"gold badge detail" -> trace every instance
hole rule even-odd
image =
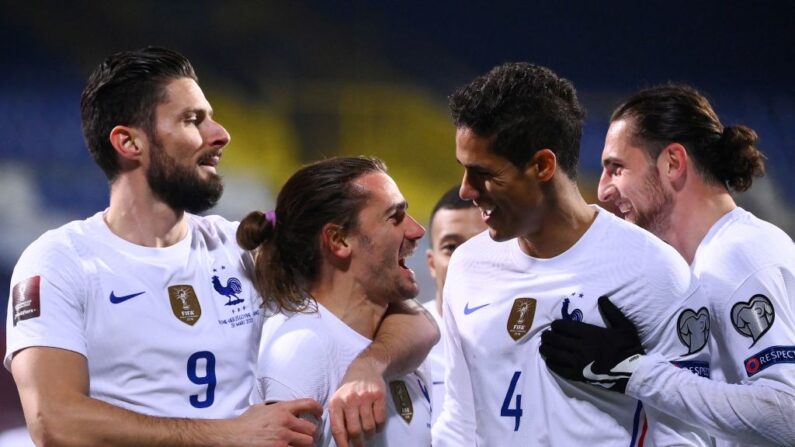
[[[516,341],[523,337],[531,329],[536,308],[536,299],[532,298],[518,298],[514,301],[507,323],[507,330],[510,336]]]
[[[410,423],[413,417],[413,405],[408,390],[404,381],[398,380],[390,382],[390,388],[397,413],[408,423]]]
[[[192,286],[188,285],[176,285],[168,287],[168,292],[173,313],[178,319],[184,323],[192,326],[198,321],[201,315],[201,308],[198,299]]]

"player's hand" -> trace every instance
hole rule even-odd
[[[385,423],[386,417],[385,397],[386,389],[385,381],[375,366],[366,360],[356,359],[350,366],[342,380],[342,384],[329,401],[329,415],[331,422],[331,430],[335,441],[338,447],[363,446],[365,439],[369,438]]]
[[[252,406],[236,419],[239,429],[234,432],[229,440],[229,445],[266,447],[279,446],[313,447],[317,426],[299,416],[309,414],[320,420],[323,410],[319,403],[311,399],[301,399],[270,404],[257,404]]]
[[[556,320],[551,325],[551,329],[544,332],[541,337],[540,351],[550,369],[564,378],[588,383],[623,393],[628,381],[644,351],[635,327],[607,297],[603,296],[598,299],[598,306],[606,323],[606,328],[571,320]]]

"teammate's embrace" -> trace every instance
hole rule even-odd
[[[465,170],[460,195],[476,202],[489,229],[460,246],[451,260],[444,292],[444,310],[447,369],[444,409],[433,429],[434,446],[505,445],[605,446],[636,445],[646,434],[639,402],[626,396],[560,378],[548,370],[538,351],[541,335],[554,319],[567,318],[603,325],[596,301],[604,295],[625,309],[639,329],[642,346],[667,358],[706,362],[706,334],[679,341],[676,318],[686,319],[703,305],[688,267],[673,249],[650,234],[583,200],[575,181],[583,114],[571,83],[543,67],[519,62],[500,66],[456,92],[450,101],[456,132],[456,157]],[[708,445],[707,436],[694,428],[648,409],[652,436],[656,445]],[[606,378],[605,387],[622,387],[627,379],[614,375],[618,361],[593,368],[592,381]]]
[[[706,428],[718,438],[718,445],[795,445],[795,248],[791,239],[782,230],[736,206],[729,190],[743,191],[750,187],[754,177],[764,174],[764,158],[757,148],[757,134],[745,126],[723,126],[706,98],[691,87],[671,85],[642,90],[629,98],[613,114],[602,157],[604,168],[599,186],[600,199],[614,202],[626,219],[648,229],[673,246],[689,262],[710,303],[698,313],[709,316],[715,343],[712,351],[712,381],[681,372],[656,355],[639,359],[626,392],[652,406]],[[586,363],[594,353],[610,353],[616,348],[602,339],[592,339],[589,351],[560,348],[560,357],[573,352]]]
[[[407,212],[408,205],[380,160],[363,157],[340,157],[304,166],[290,178],[279,193],[274,214],[252,213],[242,221],[238,231],[238,239],[243,246],[257,251],[258,286],[263,296],[271,298],[288,317],[284,320],[273,317],[265,323],[258,364],[257,385],[253,400],[257,402],[275,402],[308,397],[319,401],[325,408],[352,360],[371,342],[389,306],[415,297],[418,291],[413,272],[405,266],[425,230]],[[375,433],[377,418],[362,416],[361,427],[347,427],[349,432],[361,432],[362,436],[351,439],[357,446],[365,438],[375,437],[367,445],[421,446],[430,444],[431,403],[430,398],[430,372],[426,366],[417,370],[390,377],[386,402],[388,417],[383,431]],[[335,445],[331,430],[337,439],[341,420],[331,420],[326,410],[322,419],[322,431],[315,444],[321,446]]]

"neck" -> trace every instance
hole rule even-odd
[[[382,304],[370,299],[359,284],[342,275],[336,275],[332,274],[329,278],[316,281],[309,289],[310,294],[333,314],[356,332],[369,339],[373,339],[387,308],[387,304]]]
[[[112,232],[126,241],[139,245],[149,247],[165,247],[173,245],[180,241],[187,233],[187,220],[184,212],[175,210],[153,196],[145,181],[137,181],[130,175],[122,175],[111,184],[110,203],[108,210],[104,217],[105,221]]]
[[[528,255],[539,258],[551,258],[559,255],[573,246],[584,234],[596,218],[597,212],[586,203],[578,189],[576,183],[567,179],[563,180],[558,179],[554,184],[550,186],[552,190],[544,196],[546,201],[543,220],[537,230],[519,238],[518,242],[523,252]]]
[[[670,223],[664,234],[657,235],[673,246],[688,263],[692,264],[696,252],[701,242],[712,227],[718,220],[736,207],[734,200],[728,192],[721,186],[708,185],[701,182],[694,182],[688,189],[678,192],[670,218]]]

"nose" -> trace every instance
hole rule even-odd
[[[598,185],[597,196],[600,201],[605,202],[611,201],[617,193],[616,187],[612,183],[612,179],[607,170],[603,169]]]
[[[461,199],[466,200],[476,200],[478,196],[477,191],[472,184],[470,174],[465,170],[459,190],[459,195]]]
[[[405,233],[405,237],[410,240],[417,240],[421,238],[425,235],[425,229],[418,222],[415,218],[410,215],[407,215],[408,227]]]
[[[221,148],[227,145],[231,141],[231,137],[227,130],[219,123],[210,119],[208,128],[207,139],[209,141],[209,145],[215,148]]]

